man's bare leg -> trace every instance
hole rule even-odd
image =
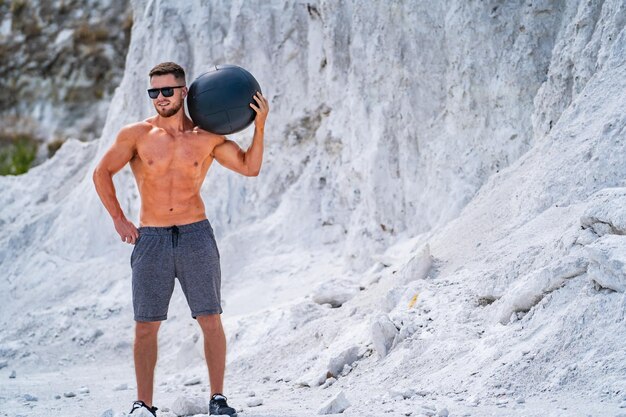
[[[161,321],[155,322],[136,322],[136,330],[134,348],[134,357],[137,386],[137,399],[142,401],[147,405],[152,407],[153,395],[154,372],[157,360],[157,336]]]
[[[198,316],[197,320],[202,329],[204,338],[204,349],[209,375],[211,392],[211,396],[216,393],[223,393],[223,384],[225,367],[226,349],[226,341],[219,313],[210,315]]]

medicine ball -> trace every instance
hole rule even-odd
[[[254,120],[256,113],[248,104],[258,104],[253,98],[257,91],[261,92],[260,86],[254,77],[247,71],[239,66],[231,65],[216,65],[214,68],[196,78],[190,86],[187,98],[187,104],[190,116],[194,124],[205,130],[216,134],[225,135],[235,133],[248,127]]]

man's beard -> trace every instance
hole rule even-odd
[[[170,117],[177,113],[181,108],[183,104],[183,103],[182,99],[178,104],[173,107],[166,109],[161,109],[160,105],[155,105],[155,108],[158,113],[161,117],[166,117],[164,118]]]

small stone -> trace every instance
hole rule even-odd
[[[422,406],[418,411],[420,415],[424,415],[430,417],[434,416],[436,415],[436,411],[431,408],[426,406]]]
[[[330,378],[328,378],[321,387],[323,389],[327,388],[333,384],[335,381],[336,383],[336,378],[332,377]]]
[[[170,411],[171,410],[167,407],[164,407],[160,410],[165,413],[166,413]]]
[[[185,386],[190,386],[197,385],[201,383],[201,378],[197,376],[188,379],[182,384]]]
[[[330,307],[336,308],[339,307],[355,296],[359,291],[358,286],[348,280],[334,280],[322,283],[315,288],[312,295],[313,301],[319,304],[330,304]]]
[[[84,387],[79,388],[78,392],[81,394],[86,394],[90,393],[90,391],[88,387],[82,386]]]
[[[11,374],[9,376],[10,379],[15,379],[16,377],[16,371],[14,370],[12,370]]]
[[[200,397],[194,397],[192,398],[180,396],[175,401],[171,406],[171,410],[178,416],[186,416],[198,414],[207,414],[209,410],[206,400]]]
[[[340,391],[318,411],[318,414],[334,414],[341,413],[347,409],[351,405],[345,396],[344,392]]]
[[[516,401],[518,404],[522,404],[525,403],[525,399],[522,397],[518,397],[516,400]]]
[[[113,388],[114,391],[123,391],[128,389],[128,384],[124,383],[118,385]]]
[[[253,397],[257,394],[253,391],[249,391],[247,394],[248,397]]]
[[[442,417],[448,417],[449,413],[447,409],[448,408],[442,408],[437,414],[437,416]]]
[[[8,361],[4,360],[2,361],[0,361],[0,369],[2,369],[8,366]]]
[[[246,400],[246,405],[249,407],[255,407],[259,406],[263,404],[263,400],[261,398],[257,397],[253,397]]]
[[[400,387],[389,390],[389,394],[391,398],[396,398],[401,400],[405,399],[409,399],[417,395],[416,390],[412,388],[406,387]]]
[[[77,395],[74,392],[71,391],[63,393],[64,397],[69,398],[75,397]]]
[[[381,359],[387,355],[392,348],[393,345],[393,341],[398,333],[398,330],[390,319],[386,314],[381,314],[372,319],[370,326],[370,335],[373,346]]]
[[[56,394],[54,397],[54,398],[58,400],[59,399],[61,399],[61,395]]]
[[[35,396],[28,394],[24,394],[23,397],[25,401],[33,402],[38,401],[38,398]]]

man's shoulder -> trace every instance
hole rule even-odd
[[[149,118],[145,120],[128,124],[122,127],[119,132],[119,136],[131,138],[136,138],[140,136],[144,135],[150,132],[150,131],[154,126],[150,123]]]
[[[215,134],[206,130],[205,130],[198,126],[194,126],[193,128],[193,132],[199,136],[206,137],[214,137],[219,136]]]
[[[209,140],[216,143],[222,143],[225,139],[225,137],[221,135],[216,134],[203,129],[198,126],[194,126],[193,131],[194,134],[201,138]]]
[[[154,126],[150,118],[144,120],[132,123],[126,125],[121,129],[131,132],[150,131]]]

